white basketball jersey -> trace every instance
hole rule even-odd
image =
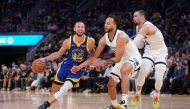
[[[156,33],[153,35],[146,37],[147,36],[144,37],[145,47],[145,52],[149,52],[149,51],[153,52],[157,51],[158,52],[162,52],[163,54],[163,52],[167,53],[167,48],[165,43],[164,40],[163,36],[160,30],[155,26],[153,27],[156,27]],[[151,22],[147,21],[143,24],[153,25]]]
[[[129,58],[132,56],[140,56],[140,54],[137,48],[134,43],[130,40],[130,39],[129,37],[129,41],[130,42],[126,43],[125,48],[125,50],[122,58],[128,59]],[[114,36],[113,41],[110,41],[108,34],[107,32],[106,35],[106,43],[111,49],[115,51],[117,47],[117,43],[116,42],[118,35],[121,31],[122,30],[116,30],[116,32]],[[128,38],[127,36],[126,38]]]

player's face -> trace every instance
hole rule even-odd
[[[139,12],[135,12],[133,16],[133,23],[134,23],[138,25],[141,23],[143,15],[142,17],[142,14],[141,16]]]
[[[81,35],[82,37],[85,31],[85,26],[83,22],[77,22],[75,25],[74,30],[78,37],[79,36],[80,37]]]
[[[105,22],[104,27],[105,32],[111,32],[113,30],[116,25],[113,18],[108,17]]]

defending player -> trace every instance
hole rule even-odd
[[[143,48],[144,46],[144,53],[142,59],[142,63],[140,68],[140,72],[137,81],[137,87],[136,94],[132,100],[131,103],[134,107],[136,105],[140,97],[142,87],[145,81],[145,77],[153,70],[153,67],[155,70],[155,89],[156,91],[153,96],[153,108],[158,108],[159,104],[159,100],[160,90],[162,86],[163,82],[163,77],[164,73],[166,70],[166,59],[168,54],[166,45],[165,44],[163,36],[160,30],[154,25],[151,22],[147,21],[146,20],[146,15],[145,11],[141,10],[139,10],[134,12],[133,20],[134,22],[137,26],[137,34],[134,40],[134,42],[138,48]]]

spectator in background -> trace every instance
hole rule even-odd
[[[168,59],[166,64],[167,66],[166,72],[165,72],[163,80],[163,85],[161,91],[161,93],[169,93],[170,77],[171,78],[174,72],[176,65],[176,63],[175,65],[172,59]]]
[[[3,74],[1,70],[0,73],[0,91],[3,86]]]
[[[4,72],[4,78],[3,85],[3,89],[1,90],[5,91],[7,87],[7,91],[10,91],[11,87],[12,79],[12,69],[11,68],[7,68],[6,65],[3,72]]]
[[[22,69],[18,68],[16,69],[16,73],[13,79],[14,84],[14,88],[16,88],[13,90],[20,90],[20,89],[19,85],[21,81],[20,80],[20,76],[21,70]]]
[[[181,90],[180,94],[185,94],[189,95],[188,88],[190,88],[190,59],[187,63],[186,67],[184,80]]]
[[[177,91],[177,87],[178,89],[181,85],[182,86],[184,78],[185,72],[185,66],[182,65],[182,61],[180,57],[179,56],[176,60],[176,66],[174,72],[174,73],[170,79],[169,82],[170,80],[171,86],[171,94],[175,94]]]
[[[47,67],[46,71],[45,69],[45,74],[43,82],[43,86],[44,88],[49,90],[52,85],[54,78],[54,77],[56,73],[53,68],[53,65],[49,64]]]
[[[29,74],[27,71],[26,66],[25,64],[20,64],[21,71],[20,75],[21,83],[21,88],[22,90],[26,90],[27,82],[27,78]]]

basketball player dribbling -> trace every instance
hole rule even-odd
[[[93,51],[94,53],[95,40],[89,37],[88,37],[84,34],[85,30],[85,26],[84,22],[80,21],[77,21],[75,24],[74,29],[75,35],[71,36],[63,42],[62,46],[59,51],[53,53],[46,57],[40,59],[44,61],[52,61],[58,58],[59,58],[68,51],[68,52],[66,56],[66,60],[62,61],[56,75],[55,76],[54,82],[50,91],[55,94],[49,99],[37,108],[40,109],[45,109],[49,107],[50,107],[50,105],[58,100],[61,96],[66,94],[68,91],[70,89],[74,87],[78,87],[79,83],[78,85],[79,80],[82,75],[84,71],[83,67],[84,68],[85,67],[83,63],[86,61]],[[72,71],[72,67],[73,67],[76,66],[75,69],[78,71]]]
[[[154,25],[151,22],[147,21],[146,20],[146,14],[144,10],[138,10],[134,12],[133,19],[134,22],[137,26],[137,34],[134,40],[134,42],[138,48],[143,48],[144,46],[144,51],[142,59],[142,62],[140,67],[140,71],[139,75],[137,79],[137,88],[136,93],[134,97],[131,102],[131,105],[136,106],[139,100],[142,88],[143,84],[144,86],[145,78],[148,74],[149,73],[153,71],[153,67],[155,71],[155,92],[153,95],[153,108],[158,108],[159,106],[159,102],[160,90],[162,86],[163,82],[163,77],[164,73],[166,70],[166,60],[168,53],[167,48],[165,44],[163,36],[160,30]]]

